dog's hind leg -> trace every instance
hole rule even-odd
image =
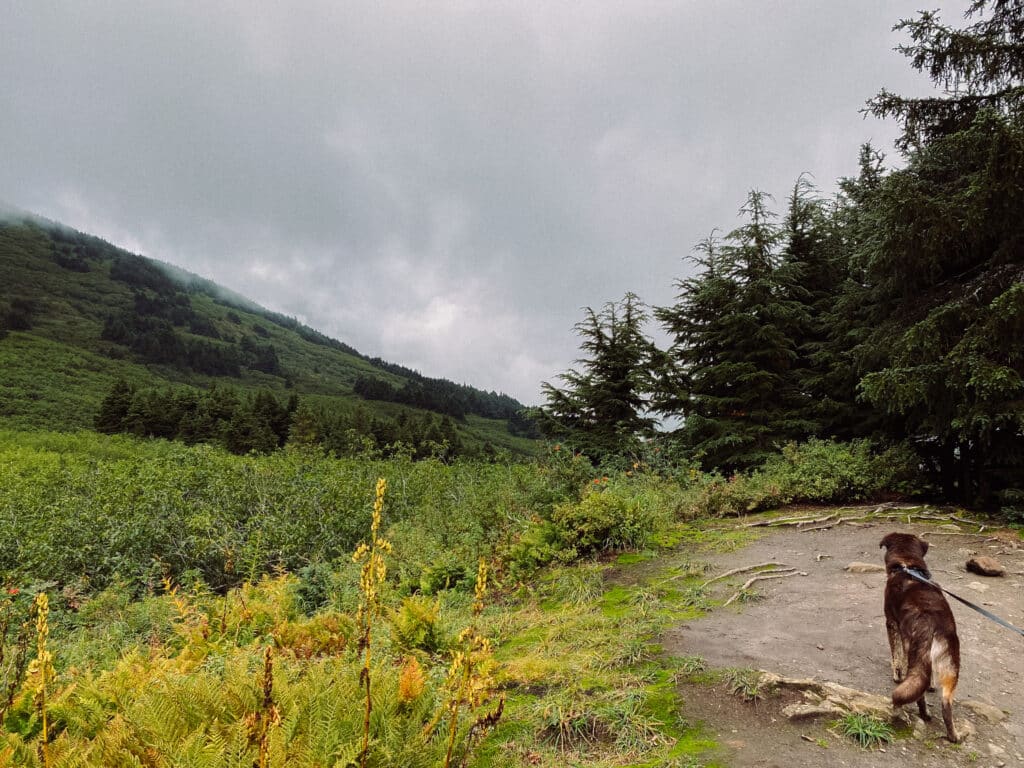
[[[934,638],[930,651],[931,668],[934,672],[934,679],[941,689],[943,719],[949,741],[959,744],[960,738],[955,727],[952,714],[952,707],[953,695],[957,685],[959,676],[958,651],[959,646],[955,636],[950,640]]]
[[[886,626],[891,653],[892,677],[894,682],[898,683],[902,682],[906,674],[907,668],[907,657],[900,631],[898,625],[890,620],[886,620]]]
[[[930,721],[930,716],[928,713],[927,703],[923,694],[917,702],[919,713],[920,718],[925,721]]]
[[[955,727],[952,715],[952,705],[953,695],[957,682],[957,677],[953,674],[942,675],[941,681],[942,693],[942,712],[948,740],[954,743],[959,743],[960,739]]]

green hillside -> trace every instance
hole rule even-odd
[[[378,426],[396,421],[440,428],[467,453],[494,448],[531,454],[535,444],[520,416],[523,405],[507,396],[424,376],[408,368],[364,356],[351,347],[184,270],[124,251],[102,240],[38,218],[20,215],[0,222],[0,423],[15,428],[69,430],[93,427],[102,402],[120,380],[136,391],[232,388],[242,399],[268,391],[283,403],[296,397],[321,423],[351,420]]]

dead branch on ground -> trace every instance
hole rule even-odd
[[[757,575],[748,580],[745,584],[722,605],[726,607],[738,599],[756,582],[784,578],[792,576],[807,576],[807,572],[800,572],[793,569],[787,569],[787,572],[775,571]]]
[[[713,582],[738,574],[774,566],[788,568],[785,563],[770,561],[764,563],[733,569],[711,579],[701,584],[701,589],[705,588]]]

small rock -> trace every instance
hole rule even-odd
[[[966,586],[971,589],[983,593],[989,590],[989,586],[976,581],[974,582],[969,582]]]
[[[990,756],[1000,756],[1005,754],[1005,749],[993,743],[989,743],[987,746],[988,752]]]
[[[973,699],[968,699],[961,702],[963,706],[992,723],[996,723],[1006,719],[1007,715],[1003,710],[991,704]]]
[[[968,560],[965,567],[968,571],[979,575],[995,577],[1005,575],[1006,569],[999,561],[994,558],[986,556],[980,556]]]
[[[883,565],[856,561],[848,564],[844,570],[850,573],[869,573],[884,572],[885,568]]]

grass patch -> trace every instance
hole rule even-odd
[[[658,556],[655,552],[648,550],[630,553],[621,553],[616,559],[616,565],[630,565],[651,560]]]
[[[843,736],[850,739],[863,748],[868,749],[880,747],[893,741],[896,735],[892,726],[888,723],[867,715],[852,713],[845,716],[837,722],[836,727]]]
[[[762,676],[759,671],[747,668],[733,668],[725,670],[724,675],[725,682],[730,693],[750,702],[756,702],[764,698],[766,692],[762,687]]]
[[[528,725],[514,731],[501,727],[485,739],[474,766],[635,766],[703,766],[717,744],[700,729],[683,721],[678,690],[679,660],[660,657],[660,648],[652,642],[683,611],[696,615],[695,606],[704,607],[698,581],[706,571],[688,552],[684,568],[672,571],[665,562],[652,569],[646,557],[620,559],[616,566],[627,579],[643,574],[642,584],[604,586],[607,564],[587,563],[550,569],[539,578],[540,586],[532,593],[525,592],[492,620],[501,627],[495,631],[499,686],[509,692],[505,720]],[[685,578],[663,587],[666,576],[685,572]]]
[[[688,553],[723,553],[735,551],[749,544],[758,538],[759,534],[755,529],[736,528],[732,525],[704,520],[698,520],[679,524],[673,531],[678,537],[678,545],[684,547]]]

